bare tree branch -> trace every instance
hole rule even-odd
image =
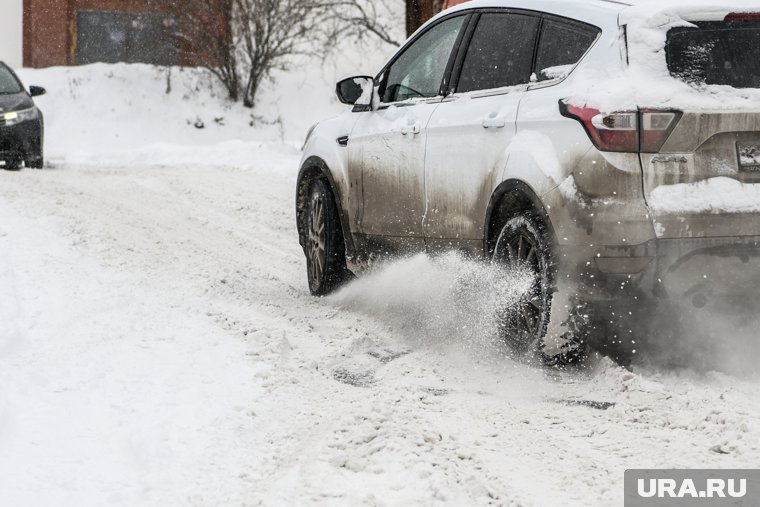
[[[396,14],[403,9],[403,0],[169,0],[178,22],[177,36],[194,56],[198,64],[204,66],[225,85],[231,100],[236,101],[242,97],[245,106],[254,107],[258,91],[263,81],[270,76],[273,70],[286,69],[293,57],[300,55],[324,55],[340,39],[350,37],[360,38],[373,37],[391,45],[397,45],[401,42],[397,34],[402,30],[386,21],[399,18]],[[167,0],[145,0],[160,9],[158,2],[165,6]]]

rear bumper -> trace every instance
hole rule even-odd
[[[18,161],[30,158],[40,157],[42,154],[42,145],[43,129],[41,120],[33,120],[10,126],[0,126],[0,161]]]
[[[745,304],[747,294],[755,293],[760,285],[760,236],[738,236],[734,237],[657,239],[636,246],[584,248],[560,246],[560,269],[568,273],[575,273],[591,300],[615,300],[633,298],[645,298],[666,299],[682,303],[686,302],[698,308],[717,305],[729,312]]]

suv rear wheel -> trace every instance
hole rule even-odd
[[[503,335],[508,344],[520,355],[533,354],[543,355],[544,338],[546,334],[551,314],[551,306],[555,283],[555,262],[552,251],[550,236],[546,226],[534,213],[525,212],[507,221],[501,230],[494,248],[493,260],[511,269],[524,270],[534,278],[530,289],[522,298],[517,307],[505,312],[502,327]]]
[[[324,295],[333,291],[348,278],[348,270],[346,266],[345,245],[336,204],[331,190],[327,182],[321,178],[313,182],[306,218],[307,241],[305,249],[307,261],[307,269],[310,292],[314,295]]]

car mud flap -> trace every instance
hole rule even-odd
[[[592,306],[583,297],[576,284],[569,282],[559,283],[553,297],[551,314],[542,352],[546,366],[554,367],[567,365],[582,362],[588,353],[593,331],[594,323]]]
[[[590,272],[566,267],[560,271],[560,281],[552,301],[552,313],[545,340],[544,355],[548,366],[560,366],[581,363],[593,352],[606,356],[623,366],[630,365],[638,347],[633,323],[640,321],[651,313],[655,298],[644,297],[642,291],[629,287],[622,292],[618,283],[616,287],[617,291],[622,293],[621,297],[613,298],[608,288],[601,288],[601,280]]]

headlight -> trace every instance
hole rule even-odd
[[[30,120],[36,119],[38,116],[38,111],[36,107],[33,107],[25,110],[9,112],[0,114],[0,119],[4,125],[9,126],[21,123]]]

